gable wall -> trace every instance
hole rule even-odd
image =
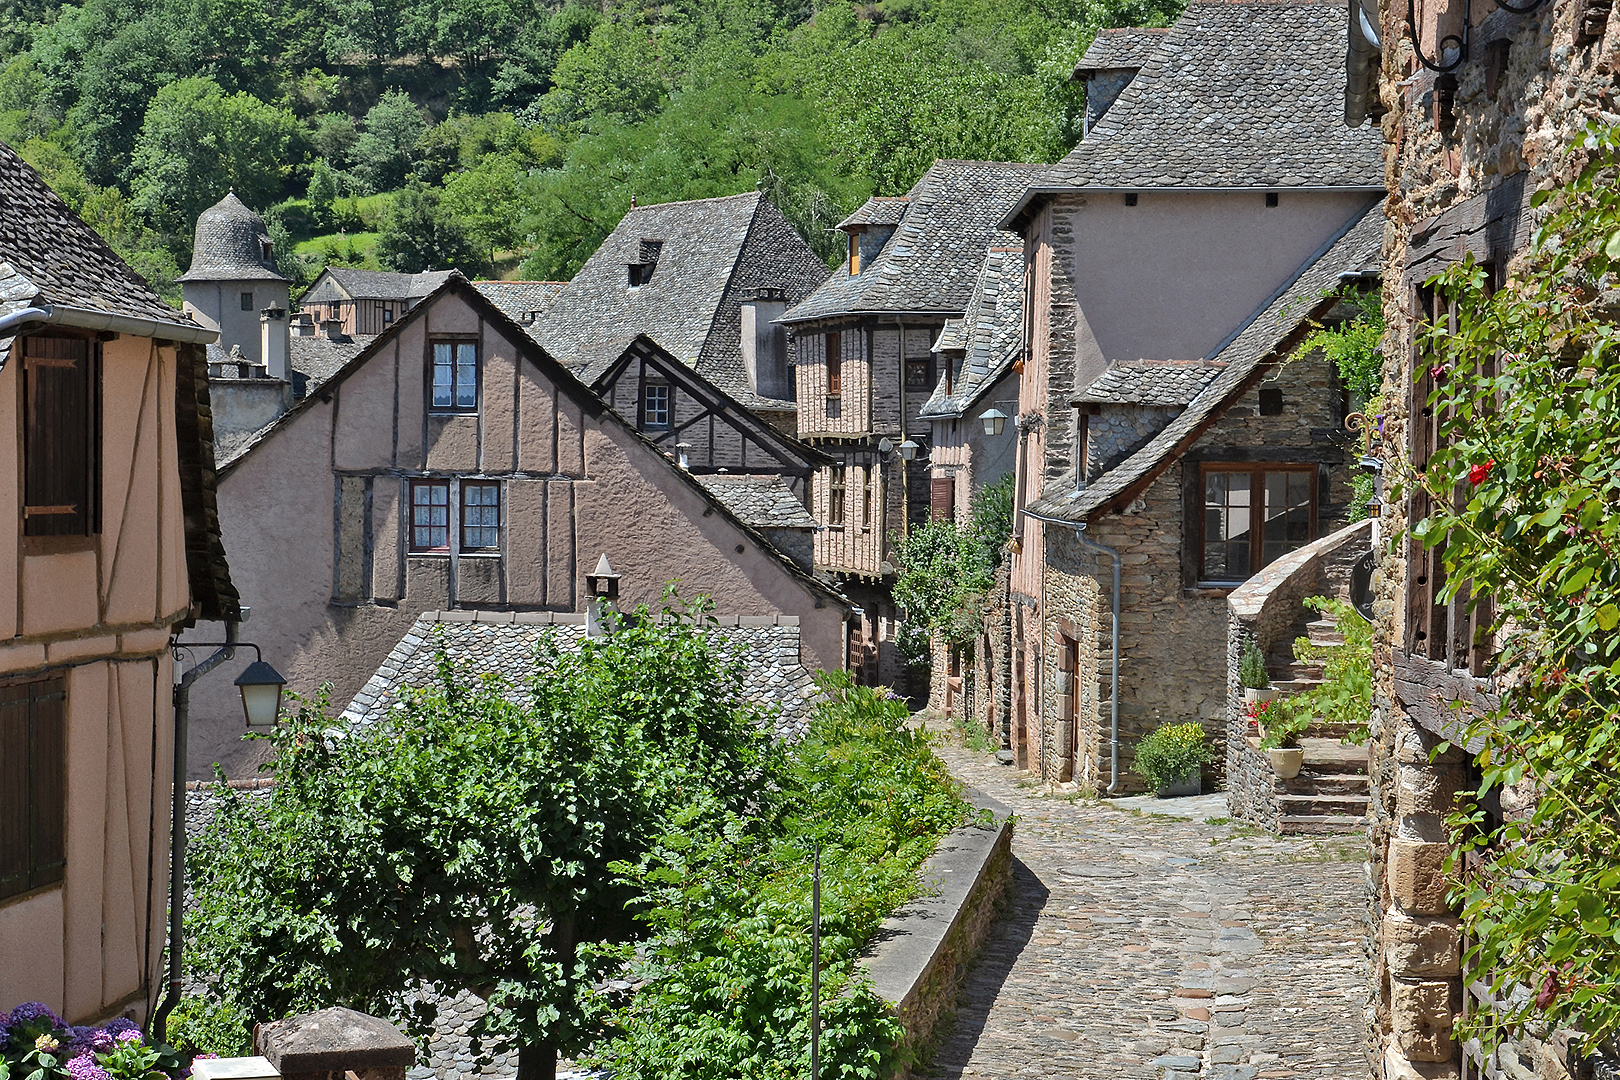
[[[806,664],[839,666],[842,610],[813,591],[684,481],[653,451],[611,419],[591,417],[458,294],[444,294],[347,378],[323,388],[316,399],[234,467],[220,482],[220,517],[238,585],[254,613],[247,631],[297,691],[308,693],[330,680],[334,705],[345,705],[422,611],[453,608],[583,611],[585,576],[604,552],[622,577],[621,604],[657,601],[668,581],[680,580],[683,595],[712,594],[719,614],[800,616]],[[502,550],[490,552],[417,554],[409,551],[410,482],[421,477],[493,480],[502,488]],[[205,776],[216,759],[239,775],[254,765],[254,745],[241,745],[239,707],[231,681],[244,663],[232,662],[193,692],[193,775]],[[425,407],[431,335],[474,334],[482,347],[482,406],[476,415],[435,415]]]

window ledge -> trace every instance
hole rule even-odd
[[[422,551],[412,550],[407,552],[407,558],[431,558],[436,559],[440,558],[447,559],[451,556],[451,552],[447,550],[439,551]]]
[[[463,551],[459,553],[459,558],[466,559],[481,559],[498,560],[503,557],[501,551],[480,549],[474,550]]]

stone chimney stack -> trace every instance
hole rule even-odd
[[[795,395],[787,354],[784,329],[774,321],[785,312],[787,306],[784,292],[781,288],[764,287],[754,290],[753,296],[743,299],[740,311],[741,325],[740,329],[741,347],[750,388],[761,397],[791,400]]]
[[[261,335],[260,350],[263,364],[269,377],[285,381],[289,379],[289,327],[286,309],[272,307],[260,310]]]

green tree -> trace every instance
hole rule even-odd
[[[319,700],[274,734],[276,788],[266,802],[227,795],[195,851],[195,966],[213,973],[232,1004],[258,1020],[338,1003],[401,1018],[416,1032],[430,1031],[434,1009],[411,992],[424,984],[472,989],[491,1005],[471,1034],[518,1053],[521,1080],[552,1076],[557,1054],[582,1050],[597,1032],[601,1000],[591,987],[620,962],[620,953],[599,945],[624,939],[635,929],[625,908],[632,890],[608,870],[612,863],[638,860],[686,807],[722,815],[743,814],[758,794],[769,748],[759,717],[739,702],[737,674],[696,630],[703,610],[660,620],[644,609],[607,638],[589,639],[578,653],[541,645],[532,680],[521,688],[460,672],[441,654],[436,684],[408,696],[386,721],[335,734]]]
[[[991,586],[992,557],[974,528],[944,519],[933,519],[914,527],[903,537],[895,537],[893,556],[897,571],[893,594],[896,605],[902,609],[906,623],[914,629],[938,635],[953,646],[969,645],[975,640],[981,624],[985,598]]]
[[[518,223],[521,210],[517,195],[523,173],[511,158],[503,154],[487,154],[475,167],[453,174],[445,183],[442,205],[444,210],[493,265],[497,252],[514,247],[520,238]]]
[[[404,91],[391,90],[384,93],[378,102],[369,109],[361,125],[361,131],[352,147],[351,156],[360,178],[375,192],[390,191],[401,186],[410,174],[416,146],[426,128],[422,112]]]
[[[433,269],[457,268],[475,276],[485,265],[484,256],[462,227],[443,207],[437,190],[413,183],[398,194],[385,212],[377,247],[378,261],[387,268],[410,273]]]
[[[336,222],[333,204],[340,194],[337,177],[333,169],[324,160],[316,162],[307,189],[307,196],[312,224],[321,232],[330,232]]]
[[[131,208],[157,232],[169,236],[176,251],[189,251],[194,223],[200,212],[232,188],[247,205],[265,207],[277,200],[290,169],[289,152],[298,125],[290,112],[266,104],[246,93],[225,94],[211,78],[195,77],[172,82],[159,91],[148,111],[130,165]]]

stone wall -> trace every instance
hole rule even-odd
[[[1346,596],[1349,565],[1366,551],[1371,537],[1372,521],[1366,520],[1348,526],[1280,559],[1249,579],[1228,597],[1226,737],[1225,742],[1228,804],[1233,818],[1276,832],[1280,827],[1275,774],[1266,755],[1249,742],[1250,731],[1239,668],[1246,645],[1253,640],[1268,655],[1288,642],[1301,618],[1309,613],[1302,602],[1308,597],[1320,595]]]
[[[1503,272],[1525,248],[1533,219],[1524,202],[1538,188],[1554,187],[1575,168],[1563,151],[1591,118],[1613,121],[1620,29],[1605,5],[1546,4],[1526,16],[1477,5],[1468,59],[1444,79],[1418,65],[1406,32],[1407,4],[1384,0],[1379,4],[1384,51],[1378,96],[1383,106],[1389,185],[1384,301],[1387,325],[1383,456],[1387,476],[1399,476],[1407,457],[1411,343],[1415,332],[1415,285],[1467,253]],[[1429,752],[1441,741],[1435,718],[1448,710],[1435,696],[1398,689],[1396,674],[1407,660],[1405,550],[1394,544],[1380,551],[1374,582],[1376,619],[1367,916],[1373,964],[1368,1015],[1369,1058],[1384,1080],[1479,1076],[1451,1033],[1463,992],[1455,916],[1444,902],[1443,841],[1436,824],[1463,776],[1457,751],[1431,762]],[[1491,1075],[1556,1080],[1571,1075],[1560,1032],[1504,1047]],[[1406,504],[1391,498],[1383,509],[1382,535],[1398,536],[1409,526]],[[1417,8],[1425,48],[1433,55],[1438,2],[1425,0]],[[1594,12],[1596,40],[1577,39],[1576,18]],[[1452,690],[1465,693],[1465,674]]]

